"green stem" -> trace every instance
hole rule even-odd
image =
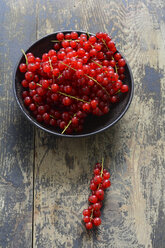
[[[97,61],[92,60],[90,60],[101,68],[103,67],[103,66],[96,62]]]
[[[102,41],[106,47],[107,49],[108,51],[109,49],[104,39],[102,39]]]
[[[86,76],[90,79],[94,81],[96,83],[105,91],[108,96],[110,96],[110,94],[108,92],[98,81],[86,74],[83,74]]]
[[[97,80],[90,76],[86,74],[84,74],[85,76],[92,80],[100,86],[106,93],[107,94],[110,96],[110,94],[108,92]],[[77,70],[70,66],[62,62],[60,62],[69,68],[75,71],[77,71]]]
[[[104,162],[104,158],[102,158],[102,164],[101,173],[101,177],[103,174],[103,168]]]
[[[76,69],[66,64],[61,61],[61,63],[68,67],[69,68],[75,71],[78,71]]]
[[[86,32],[88,37],[89,39],[90,37],[90,36],[88,32]]]
[[[66,127],[65,127],[61,133],[61,134],[65,134],[64,133],[70,125],[72,123],[72,119],[68,122],[68,123]],[[77,115],[75,113],[72,118],[75,116]]]
[[[93,218],[93,210],[92,208],[90,219],[91,221]]]
[[[49,58],[49,62],[51,69],[52,72],[53,70],[53,68],[50,57]]]
[[[69,95],[63,92],[58,91],[59,94],[72,98],[78,101],[79,101],[86,103],[90,103],[82,99]]]
[[[115,94],[115,95],[121,92],[119,89]]]
[[[83,103],[88,103],[88,104],[91,102],[88,102],[82,99],[75,97],[71,95],[69,95],[63,92],[59,91],[56,92],[58,93],[65,96],[69,97],[78,101],[85,102]],[[36,84],[41,87],[42,87],[42,85],[38,83]],[[51,87],[48,87],[49,90],[51,90]]]
[[[26,55],[24,50],[22,48],[21,50],[24,56],[26,61],[26,65],[28,66],[28,62],[27,55]]]

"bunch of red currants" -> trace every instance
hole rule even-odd
[[[76,31],[69,33],[58,33],[55,41],[52,41],[52,49],[42,55],[42,58],[36,57],[31,53],[24,54],[26,62],[19,65],[19,69],[24,74],[24,78],[21,83],[23,87],[22,95],[24,104],[39,123],[43,123],[48,126],[61,130],[61,132],[69,134],[74,133],[81,132],[83,129],[84,122],[87,115],[101,116],[106,114],[110,111],[111,105],[116,103],[120,100],[120,96],[129,90],[128,84],[124,83],[125,75],[125,61],[117,50],[114,43],[108,34],[100,32],[94,36],[83,33],[79,35]]]
[[[92,192],[92,194],[88,199],[90,204],[88,208],[83,210],[83,214],[84,218],[83,219],[85,223],[86,228],[88,229],[92,229],[94,225],[95,226],[99,226],[101,224],[101,220],[100,215],[101,217],[101,212],[100,210],[102,206],[102,202],[104,198],[104,190],[109,187],[110,187],[111,183],[109,179],[110,178],[110,174],[107,170],[103,168],[103,161],[102,164],[98,163],[95,165],[94,174],[94,175],[90,183],[90,188]]]

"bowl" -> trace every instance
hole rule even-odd
[[[24,74],[19,71],[19,67],[20,63],[24,63],[25,61],[24,55],[22,55],[17,64],[14,73],[13,87],[16,100],[22,112],[29,121],[36,126],[45,131],[51,134],[63,137],[73,137],[75,138],[88,136],[93,135],[106,130],[111,127],[121,119],[128,109],[132,100],[134,89],[134,85],[132,73],[127,61],[122,53],[122,57],[126,60],[125,71],[125,76],[126,76],[124,81],[126,81],[129,87],[129,91],[121,96],[120,101],[112,106],[108,114],[101,116],[102,117],[90,116],[90,115],[86,118],[84,128],[82,133],[76,134],[61,134],[59,130],[56,130],[43,124],[37,122],[35,118],[31,114],[25,107],[23,102],[22,95],[23,88],[20,82],[24,79]],[[40,39],[31,45],[24,53],[32,52],[36,56],[41,57],[43,53],[46,53],[49,49],[53,48],[53,44],[52,40],[55,40],[57,34],[59,31],[48,35]],[[64,34],[72,32],[74,30],[65,30],[67,31],[62,31]],[[79,35],[87,32],[81,31],[76,31]],[[95,34],[89,33],[90,36]]]

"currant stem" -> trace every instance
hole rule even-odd
[[[117,66],[115,64],[115,72],[118,73]],[[115,60],[113,56],[112,55],[112,59]]]
[[[27,67],[28,66],[28,62],[27,55],[26,55],[24,50],[22,48],[21,50],[22,52],[25,57],[26,63]]]
[[[97,61],[92,60],[90,60],[101,68],[103,67],[103,66],[96,62]]]
[[[61,74],[56,78],[58,79],[63,75]]]
[[[103,168],[104,162],[104,158],[102,158],[102,164],[101,173],[101,177],[103,174]]]
[[[115,94],[115,95],[121,92],[119,89]]]
[[[90,36],[88,32],[86,32],[88,37],[89,39],[90,37]]]
[[[68,67],[69,68],[75,71],[78,71],[76,69],[66,64],[61,61],[61,63]]]
[[[56,118],[52,115],[49,116],[54,119]]]
[[[65,127],[61,133],[61,134],[65,134],[64,133],[70,125],[72,121],[72,119],[68,122],[68,123],[66,127]],[[75,117],[76,115],[75,113],[72,118]]]
[[[53,70],[53,68],[50,57],[49,58],[49,62],[51,69],[52,72]]]
[[[109,49],[104,39],[102,39],[102,41],[107,49],[108,51]]]
[[[93,218],[93,210],[92,208],[90,219],[91,221]]]
[[[100,86],[106,93],[106,94],[110,96],[110,95],[106,89],[96,80],[90,76],[86,74],[83,74],[86,76],[90,79],[92,80]]]
[[[86,103],[90,103],[82,99],[72,96],[62,92],[58,91],[59,94],[72,98],[78,101],[79,101]]]
[[[110,97],[110,94],[108,92],[97,80],[90,76],[86,74],[84,74],[85,76],[92,80],[100,86]],[[76,69],[62,62],[60,62],[69,68],[75,71],[78,71]]]
[[[50,57],[49,58],[49,62],[51,69],[52,72],[53,70],[53,68]],[[52,75],[53,82],[54,84],[54,75]]]
[[[63,92],[59,91],[56,92],[58,93],[65,96],[69,97],[78,101],[85,102],[83,103],[88,103],[88,104],[91,102],[88,102],[82,99],[75,97],[71,95],[69,95]],[[42,87],[42,85],[38,83],[36,84],[41,87]],[[51,90],[51,87],[48,87],[49,90]]]

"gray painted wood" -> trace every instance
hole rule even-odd
[[[165,24],[164,13],[165,5],[163,0],[127,1],[91,0],[85,1],[63,0],[33,1],[9,0],[0,2],[1,9],[0,22],[1,37],[0,42],[0,69],[1,75],[0,82],[0,114],[1,122],[0,139],[1,143],[0,160],[0,247],[33,247],[42,248],[71,247],[144,248],[165,248],[165,232],[164,193],[165,183],[164,144],[164,91],[165,69]],[[23,117],[19,111],[13,98],[12,87],[12,72],[15,64],[20,55],[20,48],[25,49],[35,40],[54,31],[68,29],[79,29],[91,32],[104,31],[110,33],[117,44],[118,49],[124,53],[132,69],[135,81],[135,95],[130,108],[124,117],[116,125],[105,132],[92,137],[75,140],[63,139],[52,136],[32,127]],[[102,213],[102,224],[100,228],[100,232],[88,234],[81,222],[83,209],[87,207],[87,200],[89,193],[89,181],[91,177],[94,164],[103,157],[105,158],[105,165],[111,173],[112,187],[107,190],[105,203]]]

